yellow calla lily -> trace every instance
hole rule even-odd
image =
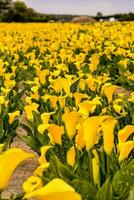
[[[25,192],[25,193],[29,193],[40,188],[42,188],[43,184],[42,186],[42,181],[40,177],[34,176],[32,176],[28,178],[23,184],[23,188]]]
[[[37,108],[40,106],[36,103],[32,103],[31,105],[27,105],[24,107],[25,113],[26,111],[26,116],[29,120],[33,120],[33,115],[32,111],[38,112]]]
[[[57,144],[61,145],[62,143],[62,139],[61,141],[62,138],[61,137],[64,132],[64,127],[63,126],[59,126],[54,124],[50,124],[49,128],[48,129],[48,130],[52,137],[54,142]]]
[[[98,135],[99,126],[101,126],[101,123],[105,120],[109,118],[111,118],[111,116],[105,115],[103,116],[98,116],[90,117],[83,122],[83,132],[84,134],[83,139],[85,143],[87,151],[88,150],[90,150],[94,145],[96,141],[96,138]]]
[[[67,152],[67,154],[66,159],[68,164],[73,167],[75,164],[76,155],[76,151],[74,147],[74,146],[70,148]]]
[[[118,144],[119,156],[119,160],[120,162],[126,159],[129,155],[132,150],[133,148],[134,150],[134,141],[126,141],[128,142],[120,143]]]
[[[42,176],[42,173],[49,167],[50,163],[48,162],[46,163],[44,163],[39,166],[34,172],[34,175],[37,176]]]
[[[0,155],[5,147],[6,143],[2,143],[4,144],[0,144]]]
[[[114,133],[114,128],[117,122],[118,121],[112,118],[108,118],[110,119],[106,119],[104,122],[103,121],[101,125],[103,133],[103,137],[104,149],[107,154],[110,155],[114,146],[114,135],[113,131]]]
[[[80,105],[81,100],[88,97],[86,96],[88,95],[81,93],[78,92],[74,93],[74,96],[76,105],[77,107],[79,103]]]
[[[20,149],[14,148],[12,148],[4,152],[0,155],[0,190],[1,190],[5,189],[8,185],[8,183],[10,179],[12,174],[16,168],[20,163],[26,159],[33,157],[34,157],[34,155],[30,153],[26,153],[26,152]]]
[[[118,137],[119,143],[123,142],[127,142],[126,141],[131,134],[134,133],[134,125],[128,125],[126,126],[121,130],[118,132]]]
[[[45,130],[47,130],[49,128],[50,124],[40,124],[38,127],[38,132],[41,134],[43,134]]]
[[[29,199],[34,198],[38,200],[60,200],[58,199],[65,200],[81,200],[81,196],[77,193],[75,192],[74,188],[69,185],[61,179],[57,178],[55,178],[42,188],[34,191],[25,195],[24,197],[25,199]]]
[[[99,185],[99,183],[100,179],[98,178],[100,178],[99,175],[99,169],[100,165],[99,162],[99,158],[96,150],[95,149],[92,151],[94,158],[92,160],[93,171],[93,175],[94,183],[98,185]]]
[[[12,113],[8,113],[9,117],[9,123],[11,124],[17,116],[20,116],[20,111],[16,111]]]
[[[108,100],[109,105],[112,101],[113,97],[113,95],[116,89],[120,88],[120,87],[115,85],[111,85],[109,86],[104,89],[104,93]]]
[[[80,117],[80,114],[78,112],[74,111],[71,112],[65,113],[64,112],[62,119],[65,124],[65,125],[67,132],[68,135],[70,139],[72,139],[76,133],[76,127]]]
[[[45,158],[47,151],[53,146],[44,146],[42,147],[41,148],[41,155],[39,159],[38,160],[40,164],[47,163],[46,156]]]

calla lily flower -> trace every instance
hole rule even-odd
[[[20,115],[20,111],[16,111],[12,113],[8,113],[9,117],[9,123],[11,124],[14,120],[16,117]]]
[[[28,178],[23,184],[23,188],[25,192],[25,193],[29,193],[37,189],[42,188],[43,184],[42,186],[42,181],[40,177],[34,176],[32,176]]]
[[[46,185],[40,189],[34,191],[29,193],[24,196],[25,199],[29,199],[33,198],[39,200],[70,200],[81,200],[81,196],[77,193],[75,191],[73,187],[72,187],[62,180],[58,178],[55,178]]]
[[[45,158],[47,151],[53,146],[44,146],[42,147],[41,148],[41,155],[39,159],[38,160],[40,164],[47,163],[46,156]]]
[[[104,149],[107,154],[110,155],[114,146],[114,135],[113,131],[114,133],[114,128],[117,122],[118,121],[112,118],[110,118],[108,119],[103,122],[102,123],[101,127],[102,126],[103,135]]]
[[[69,137],[71,139],[75,136],[76,132],[76,127],[80,117],[80,114],[78,112],[74,111],[66,113],[65,112],[63,116],[62,119],[65,124],[66,130]]]
[[[63,126],[59,126],[54,124],[50,124],[49,128],[48,129],[48,130],[52,137],[54,142],[57,144],[61,145],[62,143],[62,137],[61,139],[63,132],[64,134],[64,127]]]
[[[67,163],[71,166],[73,167],[75,164],[76,155],[76,151],[74,147],[74,146],[70,148],[67,152]]]
[[[121,130],[118,132],[118,137],[119,143],[123,142],[127,142],[126,141],[131,134],[134,133],[134,125],[128,125],[126,126]]]
[[[128,157],[130,153],[134,148],[134,141],[126,141],[128,142],[120,143],[118,144],[119,156],[119,160],[120,162],[124,160]]]
[[[117,91],[115,90],[121,87],[115,85],[111,85],[109,86],[104,89],[104,93],[107,98],[109,105],[112,101],[114,92]]]
[[[20,163],[26,159],[33,157],[34,157],[34,154],[28,153],[27,153],[24,151],[20,149],[14,148],[12,148],[4,152],[0,155],[0,190],[4,190],[8,185],[8,183],[10,179],[12,174],[16,168]]]
[[[95,149],[92,151],[94,158],[92,160],[93,171],[93,175],[94,183],[98,185],[99,185],[100,178],[99,175],[99,169],[100,165],[99,162],[99,158],[96,150]]]

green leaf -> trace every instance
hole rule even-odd
[[[118,170],[116,174],[114,175],[112,184],[113,186],[113,191],[115,195],[120,197],[120,199],[125,199],[129,194],[130,190],[132,186],[133,184],[134,186],[134,160],[131,161],[126,165],[119,170]]]
[[[94,199],[95,200],[113,200],[113,194],[112,187],[111,183],[110,178],[108,178],[99,190],[96,195]]]
[[[41,123],[42,123],[42,121],[39,114],[37,112],[33,111],[32,111],[34,118],[34,122],[37,128]]]
[[[82,198],[82,200],[90,200],[88,199],[92,200],[94,199],[94,195],[95,196],[97,191],[95,186],[91,183],[81,179],[74,179],[74,180],[70,182],[70,185],[74,187],[77,192],[81,194]]]

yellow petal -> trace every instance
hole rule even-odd
[[[134,150],[134,141],[128,141],[124,143],[119,143],[118,145],[118,149],[120,154],[119,155],[119,160],[120,162],[126,159],[129,155],[132,150],[133,148]]]
[[[0,144],[0,154],[1,154],[5,147],[6,143],[2,143],[4,144]]]
[[[99,158],[96,150],[94,149],[92,152],[94,156],[93,160],[92,158],[93,173],[94,183],[98,185],[99,185],[99,179],[100,181],[99,176],[99,166],[100,168],[99,162]]]
[[[126,142],[126,141],[131,134],[134,133],[134,125],[128,125],[126,126],[121,130],[118,132],[118,137],[119,143],[122,142]]]
[[[16,111],[12,113],[8,113],[9,117],[9,123],[11,124],[14,120],[16,117],[20,115],[20,111]]]
[[[66,159],[68,164],[73,167],[75,164],[76,152],[74,146],[70,148],[67,152],[67,158]]]
[[[114,85],[110,85],[112,86],[109,86],[104,89],[104,93],[108,100],[109,105],[112,101],[113,97],[113,95],[116,89],[120,88],[121,87]]]
[[[47,151],[53,146],[44,146],[42,147],[41,148],[41,155],[39,159],[38,160],[40,164],[47,163],[46,156],[45,158]]]
[[[65,125],[67,132],[68,135],[70,139],[72,139],[76,133],[76,127],[80,117],[80,114],[78,112],[74,111],[68,113],[64,113],[62,119],[65,124]]]
[[[42,187],[43,185],[42,186],[42,181],[40,177],[32,176],[28,178],[23,184],[23,188],[25,192],[25,193],[29,193]]]
[[[42,188],[33,192],[29,193],[24,196],[24,198],[29,199],[34,198],[38,200],[60,200],[58,199],[63,200],[81,200],[81,196],[77,193],[75,191],[73,187],[72,187],[62,180],[58,178],[55,178]]]
[[[110,155],[114,146],[114,131],[115,125],[117,122],[118,121],[112,118],[110,119],[111,118],[107,119],[103,122],[102,123],[101,125],[103,133],[103,137],[104,149],[107,154]]]
[[[44,133],[44,131],[48,129],[50,125],[51,124],[40,124],[38,127],[38,132],[42,134]]]
[[[11,148],[13,149],[10,149],[4,152],[0,155],[0,190],[2,190],[6,188],[10,179],[12,174],[16,168],[20,163],[26,159],[33,157],[34,157],[34,155],[30,153],[26,153],[26,152],[20,149],[15,148]]]
[[[48,162],[49,163],[44,163],[39,166],[34,172],[34,175],[37,176],[42,176],[42,173],[49,167],[50,163]]]
[[[53,141],[57,144],[61,145],[62,143],[62,139],[61,141],[62,138],[61,137],[64,132],[64,127],[62,126],[60,126],[53,124],[52,123],[48,129],[49,132],[53,138]]]
[[[55,113],[53,112],[49,112],[51,113],[45,113],[41,114],[41,118],[44,124],[48,124],[49,122],[49,121],[51,114]]]
[[[111,116],[107,116],[107,115],[105,116],[98,116],[90,117],[83,122],[83,129],[84,135],[83,139],[85,143],[87,151],[88,150],[89,150],[93,147],[96,142],[96,138],[98,134],[96,133],[98,133],[99,125],[101,125],[101,121],[102,122],[106,119],[110,117]]]

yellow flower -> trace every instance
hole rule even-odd
[[[101,125],[103,133],[103,137],[104,149],[107,154],[110,155],[114,146],[114,129],[117,122],[118,121],[112,118],[108,118],[110,119],[105,119],[107,120],[103,121]]]
[[[121,130],[118,132],[118,137],[119,143],[123,142],[127,142],[126,141],[131,134],[134,133],[134,125],[128,125],[126,126]]]
[[[70,90],[71,82],[69,79],[63,78],[59,78],[58,80],[66,95],[69,95],[70,94]]]
[[[1,154],[5,147],[6,143],[2,143],[4,144],[0,144],[0,154]]]
[[[88,95],[81,93],[78,92],[74,93],[74,96],[76,105],[77,107],[79,103],[80,105],[81,100],[88,97],[86,96]]]
[[[39,105],[35,103],[30,104],[32,105],[27,105],[24,107],[25,113],[26,111],[26,116],[29,120],[33,120],[33,115],[32,111],[38,112],[37,107],[38,109]]]
[[[109,86],[104,89],[104,93],[108,100],[109,105],[112,101],[114,92],[117,91],[115,90],[121,87],[114,85],[110,85],[112,86]]]
[[[23,188],[25,192],[25,193],[29,193],[35,190],[40,189],[43,185],[42,186],[42,181],[40,177],[32,176],[28,178],[23,184]]]
[[[98,116],[90,117],[83,122],[83,132],[84,134],[83,139],[85,143],[87,151],[88,150],[89,150],[93,147],[96,142],[98,135],[99,126],[101,126],[101,125],[103,121],[108,119],[112,117],[107,115],[106,115],[104,116]]]
[[[67,154],[66,159],[68,164],[73,167],[75,165],[76,153],[74,146],[70,148],[67,152]]]
[[[134,148],[134,141],[126,141],[128,142],[120,143],[118,144],[119,156],[119,160],[120,162],[124,160],[128,157],[130,153]]]
[[[44,163],[39,166],[34,172],[34,175],[37,176],[42,176],[42,173],[49,167],[50,163],[48,162],[49,163]]]
[[[64,127],[63,126],[59,126],[54,124],[51,124],[48,129],[48,130],[52,137],[54,142],[57,144],[61,145],[62,143],[62,139],[61,141],[62,137],[61,139],[63,132],[64,134]]]
[[[99,58],[101,57],[97,54],[93,54],[90,59],[90,61],[89,68],[91,72],[93,72],[97,70],[97,67],[99,63]]]
[[[16,168],[20,163],[26,159],[33,157],[34,157],[34,155],[30,153],[27,153],[20,149],[14,148],[12,148],[4,152],[0,155],[0,190],[2,190],[6,188],[10,179],[12,174]]]
[[[0,96],[0,104],[3,104],[5,100],[4,97],[5,96]]]
[[[46,79],[49,74],[49,70],[47,69],[45,70],[39,70],[38,74],[40,82],[42,85],[46,83]]]
[[[45,130],[47,130],[49,128],[50,124],[40,124],[37,129],[39,130],[37,131],[41,134],[43,134]]]
[[[89,75],[87,80],[86,78],[86,83],[88,87],[90,90],[95,92],[97,87],[97,82],[95,78],[94,78],[90,75]]]
[[[9,123],[11,124],[17,116],[20,116],[20,111],[16,111],[12,113],[8,113],[9,117]]]
[[[41,114],[41,118],[44,124],[48,124],[49,122],[49,121],[51,114],[54,114],[54,112],[49,112],[51,113],[45,113]]]
[[[99,185],[100,178],[99,175],[99,169],[100,165],[99,162],[99,158],[96,150],[94,149],[92,152],[94,157],[93,157],[92,161],[93,171],[93,175],[94,183],[97,185]]]
[[[41,155],[38,160],[40,164],[42,164],[45,163],[43,164],[47,163],[47,161],[46,156],[45,158],[47,151],[53,146],[45,146],[41,147]]]
[[[80,117],[80,114],[78,112],[74,111],[66,113],[64,113],[62,119],[65,124],[66,130],[69,137],[71,139],[75,136],[76,132],[76,127]]]
[[[32,199],[43,200],[74,200],[81,200],[81,196],[77,193],[75,192],[74,188],[69,185],[61,179],[57,178],[55,178],[46,185],[40,189],[34,191],[29,193],[24,196],[25,199]]]

